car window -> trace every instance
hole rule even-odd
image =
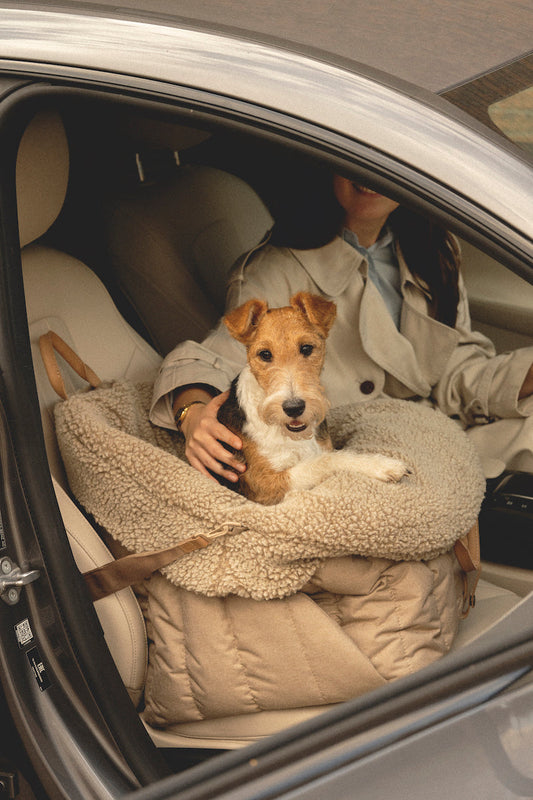
[[[533,86],[526,89],[490,105],[488,109],[489,116],[494,123],[506,136],[533,155]]]
[[[446,99],[489,127],[503,135],[520,147],[531,157],[533,149],[533,54],[528,55],[503,67],[498,70],[482,76],[471,82],[452,88],[444,93]]]
[[[174,116],[154,112],[154,120],[140,103],[130,117],[121,102],[111,109],[107,102],[69,105],[65,100],[61,109],[69,141],[71,178],[65,204],[52,228],[45,233],[37,248],[31,240],[23,247],[28,315],[32,337],[40,335],[41,318],[61,319],[60,297],[69,298],[67,311],[83,284],[83,300],[78,313],[68,316],[80,328],[87,351],[82,354],[99,374],[121,374],[97,336],[103,332],[104,305],[100,299],[92,304],[87,281],[77,283],[78,275],[96,272],[141,335],[147,332],[152,342],[156,340],[148,312],[152,309],[158,321],[186,325],[186,337],[202,338],[201,333],[192,332],[188,314],[204,325],[199,312],[206,313],[207,297],[215,282],[212,265],[223,253],[229,265],[233,261],[218,210],[212,220],[208,215],[208,204],[202,200],[200,178],[214,171],[218,181],[209,181],[209,205],[215,200],[215,186],[222,185],[224,211],[228,211],[226,197],[241,198],[237,218],[245,220],[246,235],[257,235],[256,243],[272,222],[262,205],[251,201],[251,189],[270,201],[275,182],[274,164],[281,173],[287,162],[295,163],[295,152],[286,144],[274,147],[278,143],[225,126],[201,119],[206,127],[188,127],[183,112]],[[488,298],[481,296],[475,319],[496,332],[511,327],[509,348],[522,343],[521,335],[533,339],[533,329],[513,327],[517,315],[515,307],[501,309],[502,291],[494,282]],[[109,726],[121,748],[134,752],[137,740],[126,730],[136,709],[128,707],[121,726],[119,702],[126,705],[127,697],[108,693],[108,681],[102,681],[103,702],[115,706]],[[490,589],[503,604],[497,610],[498,616],[532,587],[529,570],[518,592],[515,576],[504,573],[509,591],[495,581]],[[473,287],[485,287],[490,265],[482,252],[462,247]],[[154,297],[155,279],[164,274],[163,255],[170,253],[172,291],[165,288]],[[449,661],[434,667],[437,678],[469,656],[463,639],[462,651],[451,655]],[[119,336],[103,336],[112,356],[119,353]],[[154,728],[148,732],[157,746],[165,750],[165,733]],[[520,277],[508,305],[525,300]],[[176,309],[163,321],[163,298],[177,301]],[[43,254],[53,252],[44,269],[32,269],[32,257],[36,252],[36,266]],[[64,519],[77,508],[65,490]],[[54,278],[53,269],[64,270],[72,277],[72,284]],[[91,311],[97,307],[99,324],[93,326],[90,312],[85,326],[82,310]],[[375,705],[374,726],[386,691],[380,698],[363,701]],[[111,645],[116,642],[122,648],[122,639],[106,632],[104,622],[101,626]],[[349,710],[333,709],[333,713],[357,715],[363,704]],[[96,682],[92,675],[97,669],[96,658],[87,673],[89,686]],[[88,520],[77,516],[75,525],[87,530]],[[179,338],[176,326],[171,331],[169,347]],[[177,240],[181,236],[177,255],[167,244]],[[508,273],[498,261],[498,276],[504,280]],[[294,739],[305,750],[305,737],[297,733]],[[51,299],[51,310],[42,311],[46,297]],[[185,768],[186,760],[178,754],[179,769]],[[139,747],[135,760],[141,763],[144,752]],[[91,647],[86,635],[82,657]],[[202,238],[192,224],[203,224]],[[185,234],[190,234],[193,244],[185,246]],[[416,699],[421,708],[432,699]],[[157,246],[156,233],[162,231],[162,242]],[[118,274],[121,263],[130,271]],[[141,267],[146,268],[146,280],[142,281]],[[200,276],[200,262],[208,267]],[[139,357],[125,361],[139,365]],[[346,171],[356,168],[344,161]],[[133,297],[135,282],[141,290]],[[217,718],[216,723],[222,727],[227,723]],[[187,255],[195,269],[188,269]],[[135,338],[128,332],[128,345]],[[268,748],[268,742],[254,746]],[[428,211],[437,218],[437,209]],[[238,246],[248,250],[249,243]],[[53,287],[61,285],[60,293]]]

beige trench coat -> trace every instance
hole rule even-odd
[[[396,328],[379,292],[368,276],[367,260],[339,236],[330,243],[315,250],[296,250],[263,245],[240,259],[230,274],[226,307],[233,308],[252,298],[265,298],[272,307],[287,305],[292,294],[301,290],[319,294],[337,304],[337,317],[329,336],[322,380],[332,406],[384,397],[426,399],[436,404],[446,414],[458,418],[465,427],[483,424],[501,418],[521,420],[533,413],[533,399],[518,401],[518,393],[533,359],[533,347],[497,355],[492,344],[483,334],[472,331],[465,289],[460,280],[460,298],[456,327],[452,329],[431,317],[429,292],[423,282],[412,274],[398,251],[403,301],[400,330]],[[171,410],[173,389],[191,383],[205,383],[224,391],[245,363],[245,348],[231,337],[222,321],[201,344],[190,341],[178,345],[164,360],[154,390],[151,421],[163,427],[175,428]]]

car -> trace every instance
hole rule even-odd
[[[473,326],[490,337],[499,352],[533,345],[533,92],[532,7],[518,0],[442,3],[255,3],[164,0],[19,2],[0,1],[0,368],[0,572],[0,667],[3,744],[0,750],[0,796],[8,798],[188,798],[385,798],[398,796],[442,798],[462,792],[476,799],[533,797],[533,547],[533,477],[522,469],[488,483],[480,518],[483,571],[464,644],[429,666],[348,701],[332,705],[221,718],[159,729],[142,721],[141,707],[148,642],[138,600],[130,587],[93,603],[81,575],[112,558],[94,522],[71,491],[54,431],[53,410],[58,398],[47,379],[37,342],[52,328],[105,380],[152,381],[164,356],[182,338],[202,339],[223,312],[226,274],[235,258],[258,243],[276,216],[276,178],[295,163],[311,164],[356,178],[445,225],[460,239]],[[63,364],[69,393],[84,383]]]

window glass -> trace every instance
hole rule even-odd
[[[533,155],[533,87],[530,87],[511,96],[492,104],[488,109],[489,116],[493,123],[510,139]]]
[[[446,91],[444,97],[470,115],[515,143],[531,158],[533,154],[533,52],[522,58],[474,80]]]

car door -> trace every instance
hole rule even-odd
[[[443,101],[317,62],[225,38],[167,29],[147,32],[145,41],[133,26],[118,45],[119,55],[105,51],[102,62],[69,65],[70,54],[11,64],[0,104],[2,147],[0,185],[2,311],[0,315],[2,495],[4,587],[1,611],[2,683],[9,713],[40,790],[51,797],[247,797],[380,797],[399,792],[415,797],[442,796],[474,783],[474,797],[512,797],[533,794],[529,753],[533,696],[530,673],[533,651],[531,597],[526,575],[517,607],[476,642],[425,670],[243,749],[217,756],[188,769],[190,753],[174,753],[172,768],[151,743],[122,684],[71,553],[53,489],[45,448],[29,343],[16,214],[15,177],[16,150],[24,127],[34,110],[44,107],[65,110],[127,104],[146,117],[156,114],[232,132],[244,130],[260,140],[311,155],[331,167],[371,179],[382,189],[445,222],[471,245],[526,281],[533,278],[530,216],[522,203],[530,196],[532,171],[529,162],[499,139],[481,133]],[[149,47],[155,63],[134,75],[119,57],[134,45]],[[110,43],[117,32],[109,22],[90,31]],[[505,188],[505,202],[497,191],[486,192],[489,170]],[[231,56],[237,48],[242,61],[237,80]],[[169,67],[160,36],[175,55]],[[458,159],[468,159],[468,181]],[[508,582],[516,589],[519,579],[506,572]],[[309,85],[319,93],[309,100]],[[229,92],[228,75],[236,82]],[[424,130],[423,142],[415,133]]]

